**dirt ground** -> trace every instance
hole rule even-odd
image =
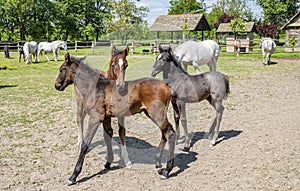
[[[38,122],[32,125],[40,129],[33,129],[32,140],[44,140],[33,144],[28,144],[25,138],[21,138],[12,143],[6,143],[8,148],[14,147],[14,157],[1,158],[0,190],[121,190],[125,191],[138,190],[168,190],[172,191],[187,190],[265,190],[300,190],[300,61],[295,59],[274,59],[277,64],[266,66],[266,69],[256,71],[249,75],[228,74],[232,82],[230,95],[224,103],[225,107],[220,136],[224,139],[211,149],[207,145],[207,141],[204,137],[210,126],[214,113],[210,106],[205,102],[194,104],[188,104],[188,125],[193,147],[189,153],[181,152],[182,144],[176,145],[175,158],[175,166],[167,180],[160,179],[154,165],[154,154],[160,138],[160,132],[154,124],[142,114],[126,118],[127,138],[126,142],[130,160],[134,165],[130,168],[126,168],[120,158],[120,147],[117,132],[116,123],[114,119],[114,150],[115,158],[112,170],[108,171],[102,170],[105,163],[105,147],[102,134],[102,127],[98,131],[92,143],[93,149],[89,152],[85,160],[82,172],[77,179],[79,183],[72,186],[67,186],[67,181],[73,170],[77,159],[77,135],[73,100],[59,100],[71,106],[63,111],[52,112],[49,117],[57,121],[50,128],[46,123]],[[163,156],[164,166],[166,161],[167,150],[165,150]],[[169,118],[174,125],[171,108]],[[67,111],[71,111],[68,119],[65,118]],[[43,153],[35,156],[31,153],[39,153]],[[263,67],[259,62],[256,67]],[[2,139],[3,146],[6,139]],[[28,145],[18,147],[19,144]]]

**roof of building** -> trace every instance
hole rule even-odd
[[[300,28],[300,9],[285,25],[281,28],[283,30],[287,29],[291,27],[295,27]]]
[[[162,15],[158,16],[153,24],[150,28],[150,31],[167,32],[176,32],[183,31],[183,29],[186,25],[188,31],[195,31],[210,30],[210,29],[209,25],[204,15],[202,14],[181,14],[177,15]]]
[[[218,28],[216,32],[219,33],[229,33],[233,32],[231,30],[230,23],[221,23]],[[249,33],[254,31],[254,29],[255,23],[253,22],[245,22],[245,26],[246,24],[244,32]]]

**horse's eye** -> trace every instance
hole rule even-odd
[[[67,69],[65,68],[60,68],[59,71],[60,73],[64,71],[65,70]]]

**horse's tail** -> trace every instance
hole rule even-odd
[[[224,98],[225,100],[228,96],[230,92],[230,89],[229,80],[228,76],[227,76],[223,74],[222,75],[224,80],[226,91],[226,93]]]

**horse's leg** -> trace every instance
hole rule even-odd
[[[126,129],[124,127],[124,117],[119,117],[118,120],[119,131],[118,131],[121,142],[121,154],[124,161],[124,163],[126,166],[127,167],[131,167],[132,165],[132,164],[128,157],[128,152],[127,152],[125,140],[126,136]]]
[[[110,166],[113,161],[114,158],[113,153],[112,146],[112,142],[113,130],[111,126],[111,118],[106,116],[103,122],[104,134],[104,140],[106,144],[107,149],[106,156],[107,163],[103,166],[107,169],[110,169]]]
[[[184,71],[188,72],[187,71],[188,63],[184,62],[182,62]]]
[[[160,143],[158,152],[160,152],[159,156],[160,158],[156,161],[159,161],[158,165],[160,162],[163,149],[163,145],[164,147],[166,140],[168,143],[168,159],[167,163],[166,168],[162,169],[159,170],[159,174],[162,176],[160,177],[164,179],[168,178],[169,174],[173,168],[174,166],[174,156],[175,142],[176,134],[173,129],[171,124],[166,120],[165,125],[161,126],[162,138]],[[158,155],[159,154],[155,155],[158,156]],[[158,167],[157,165],[155,166]],[[161,167],[161,164],[160,165]]]
[[[162,135],[155,157],[156,161],[156,168],[160,168],[162,166],[161,163],[161,158],[164,147],[166,142],[168,142],[168,151],[169,153],[166,168],[160,170],[159,173],[160,174],[162,178],[167,178],[169,174],[173,168],[174,164],[174,154],[175,144],[176,134],[172,127],[167,118],[167,112],[166,114],[167,109],[165,105],[162,103],[158,101],[159,102],[153,102],[147,110],[148,115],[160,128]]]
[[[216,67],[217,61],[215,60],[217,60],[214,56],[207,65],[209,66],[209,70],[215,72],[216,72]]]
[[[200,74],[200,70],[198,65],[196,61],[195,63],[193,60],[192,64],[197,74]]]
[[[83,125],[84,119],[86,114],[83,109],[83,97],[79,90],[78,90],[77,86],[74,86],[74,90],[76,99],[77,111],[77,118],[78,134],[78,140],[77,145],[79,149],[80,149],[83,139]]]
[[[187,126],[186,110],[186,103],[182,102],[180,102],[181,107],[179,108],[181,108],[180,113],[181,123],[183,127],[184,131],[185,141],[183,151],[188,152],[190,148],[190,143],[188,131]]]
[[[47,55],[47,52],[44,52],[45,56],[49,63],[50,60]]]
[[[37,63],[37,53],[35,53],[37,52],[33,53],[34,59],[35,57],[35,63]]]
[[[58,55],[56,50],[53,50],[54,58],[54,59],[57,63],[57,56],[58,58],[57,54]]]
[[[265,65],[265,53],[263,47],[262,48],[262,55],[263,61],[263,65]]]
[[[270,62],[271,52],[268,52],[267,55],[267,64],[268,66]]]
[[[173,107],[174,118],[176,129],[176,142],[175,140],[176,144],[177,144],[180,137],[180,130],[179,126],[180,114],[180,105],[177,105],[176,100],[176,98],[172,98],[171,102]]]
[[[101,121],[103,121],[104,120],[100,120],[96,111],[93,111],[91,115],[90,116],[88,124],[88,129],[86,133],[86,135],[81,146],[81,148],[79,156],[75,167],[73,173],[69,179],[68,184],[68,185],[72,185],[76,183],[76,179],[80,173],[81,172],[85,156],[87,153],[89,144],[90,144],[96,132]]]
[[[214,146],[218,137],[219,133],[219,129],[222,118],[223,113],[224,109],[223,105],[222,104],[222,100],[211,98],[213,97],[211,97],[207,99],[214,108],[216,111],[216,116],[213,123],[210,128],[208,136],[208,138],[210,141],[210,146]]]

